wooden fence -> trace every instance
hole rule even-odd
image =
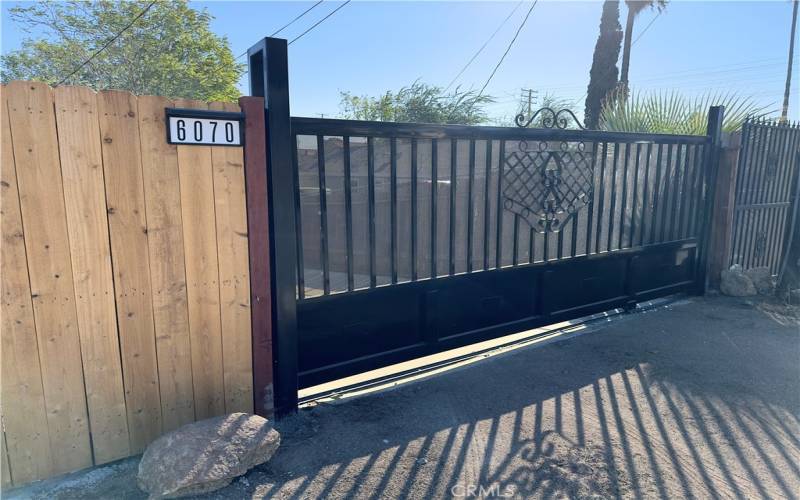
[[[239,111],[235,104],[176,101],[115,91],[96,92],[80,87],[51,88],[42,83],[12,82],[0,90],[2,105],[2,221],[2,483],[18,484],[137,454],[158,435],[194,420],[234,411],[253,412],[253,391],[246,199],[242,149],[227,147],[176,146],[165,143],[165,106]]]

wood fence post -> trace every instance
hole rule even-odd
[[[254,410],[256,414],[266,417],[271,417],[274,411],[272,321],[271,277],[269,221],[268,188],[266,162],[266,141],[264,111],[264,99],[260,97],[241,97],[238,104],[245,116],[244,147],[244,160],[247,206],[250,282]]]
[[[709,252],[709,284],[711,288],[718,288],[719,286],[721,272],[728,267],[730,260],[735,203],[735,194],[738,164],[742,135],[740,131],[724,136],[722,150],[720,156],[719,170],[715,189],[716,193],[711,226],[711,236]]]
[[[293,150],[289,104],[288,65],[287,41],[283,39],[265,38],[248,50],[251,95],[263,97],[266,132],[266,166],[267,170],[270,248],[272,319],[274,346],[273,364],[275,379],[275,411],[278,416],[296,411],[298,399],[298,381],[297,296],[297,250],[295,225],[295,196]],[[251,255],[250,259],[268,258],[263,254]]]

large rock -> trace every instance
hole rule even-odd
[[[751,279],[758,293],[762,295],[772,295],[775,290],[775,282],[769,267],[757,267],[743,271],[747,277]]]
[[[235,413],[188,424],[159,438],[148,446],[140,462],[137,480],[139,487],[150,494],[150,498],[173,498],[210,492],[230,484],[233,479],[245,473],[249,469],[270,459],[280,445],[280,436],[265,418],[244,413]]]
[[[730,269],[723,270],[721,274],[720,291],[725,295],[741,297],[756,295],[757,290],[753,282],[742,270],[741,266],[737,265],[733,265]]]

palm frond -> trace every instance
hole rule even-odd
[[[733,92],[708,92],[691,99],[673,90],[648,93],[631,92],[627,97],[622,95],[613,95],[606,99],[602,110],[600,128],[609,131],[695,135],[704,135],[706,131],[708,111],[711,106],[724,106],[725,110],[723,125],[723,131],[732,132],[741,128],[742,124],[747,117],[764,117],[774,112],[769,105],[759,105],[752,97],[738,95]]]

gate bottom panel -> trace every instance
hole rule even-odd
[[[300,387],[306,387],[430,354],[565,320],[573,319],[658,297],[694,289],[696,241],[685,241],[530,265],[386,286],[298,301],[298,340]]]

